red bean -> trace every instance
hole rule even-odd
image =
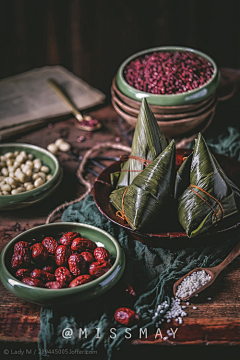
[[[124,75],[127,82],[133,87],[141,91],[156,94],[175,94],[189,91],[199,87],[206,83],[213,76],[214,70],[213,65],[207,60],[191,52],[185,51],[166,52],[155,52],[132,60],[124,69]]]

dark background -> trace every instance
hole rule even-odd
[[[239,0],[218,1],[182,0],[150,0],[146,1],[132,0],[94,0],[0,0],[1,53],[0,66],[0,79],[45,65],[62,65],[92,85],[103,91],[106,95],[110,94],[111,81],[122,61],[137,51],[156,46],[171,45],[179,45],[188,46],[203,51],[212,57],[220,67],[239,68],[240,60],[240,5]]]

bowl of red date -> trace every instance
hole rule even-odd
[[[172,46],[158,47],[144,50],[134,54],[125,60],[120,66],[116,75],[116,85],[121,92],[126,96],[131,99],[141,102],[142,98],[145,97],[150,105],[169,106],[179,106],[197,103],[209,97],[216,91],[220,77],[220,73],[214,60],[209,56],[202,52],[188,47]]]
[[[41,225],[28,230],[18,235],[5,246],[0,257],[0,278],[4,286],[16,296],[26,301],[42,305],[61,305],[87,301],[108,291],[121,279],[125,266],[125,254],[116,239],[102,229],[86,224],[68,222]]]

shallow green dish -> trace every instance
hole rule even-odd
[[[122,93],[127,96],[137,101],[141,102],[142,98],[146,97],[149,104],[155,105],[166,106],[178,106],[185,105],[189,104],[196,103],[208,97],[216,91],[220,78],[220,73],[214,60],[204,53],[200,51],[193,49],[185,47],[173,46],[167,46],[165,47],[158,47],[149,49],[136,53],[125,60],[120,66],[117,72],[116,78],[116,82],[117,86]],[[123,71],[126,65],[134,59],[140,56],[155,52],[159,52],[162,51],[185,51],[192,52],[206,59],[211,62],[214,68],[214,73],[212,77],[208,82],[196,89],[184,93],[176,94],[166,94],[162,95],[152,94],[146,92],[140,91],[128,84],[124,77]]]
[[[22,151],[26,151],[27,155],[29,153],[33,154],[35,158],[40,158],[43,164],[49,166],[50,170],[49,174],[53,175],[52,179],[35,189],[18,194],[14,195],[0,195],[0,210],[11,210],[16,209],[34,204],[41,200],[47,196],[52,192],[51,190],[55,189],[56,185],[60,183],[61,175],[61,168],[58,159],[51,153],[43,148],[33,145],[29,144],[17,143],[7,143],[3,144],[0,144],[0,156],[7,152]]]
[[[123,273],[125,266],[125,255],[116,239],[106,232],[100,229],[90,225],[78,223],[64,222],[66,223],[56,223],[38,226],[24,232],[20,234],[10,241],[4,248],[0,256],[0,278],[4,286],[12,293],[16,296],[26,301],[42,305],[55,305],[70,304],[89,300],[100,295],[109,290],[119,281]],[[29,286],[16,279],[11,272],[11,260],[14,244],[19,241],[30,241],[33,239],[41,239],[47,236],[51,236],[59,240],[62,232],[79,232],[83,236],[97,243],[98,246],[104,246],[111,254],[115,259],[112,268],[100,278],[96,279],[89,283],[73,288],[53,289],[49,289]]]

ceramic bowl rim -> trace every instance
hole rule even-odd
[[[110,269],[104,274],[98,278],[91,281],[91,282],[77,286],[72,288],[52,289],[36,287],[36,289],[47,295],[50,291],[52,295],[53,293],[60,294],[59,291],[63,294],[63,293],[70,294],[78,291],[81,289],[83,290],[89,288],[89,285],[97,285],[110,276],[114,272],[118,265],[121,251],[122,251],[124,258],[124,267],[125,265],[125,256],[124,252],[115,238],[106,231],[92,225],[82,223],[70,222],[59,222],[57,223],[53,223],[40,225],[27,230],[19,234],[7,243],[1,252],[2,264],[4,270],[7,275],[7,279],[15,280],[15,284],[23,288],[30,289],[33,291],[35,290],[35,287],[26,284],[22,282],[12,275],[8,270],[5,263],[6,261],[6,255],[9,249],[16,241],[24,235],[22,234],[30,233],[38,229],[54,226],[65,225],[80,226],[98,231],[105,235],[112,241],[115,246],[117,253],[114,263]]]
[[[0,198],[5,199],[15,199],[15,200],[19,197],[20,197],[25,193],[25,194],[29,194],[29,196],[33,195],[36,191],[43,190],[46,185],[53,185],[53,184],[56,180],[57,175],[59,174],[60,168],[60,164],[57,158],[57,157],[47,150],[39,146],[25,143],[2,143],[4,144],[0,144],[0,148],[8,147],[12,146],[25,148],[34,149],[43,153],[44,153],[54,161],[55,165],[55,170],[53,176],[52,174],[52,178],[37,188],[21,193],[12,195],[1,195],[1,197]]]
[[[150,97],[154,99],[161,99],[163,100],[167,98],[175,99],[179,99],[184,96],[190,96],[195,94],[203,89],[216,79],[217,75],[219,77],[220,72],[219,71],[215,61],[208,55],[203,52],[199,50],[188,47],[181,46],[177,46],[171,45],[173,46],[166,46],[150,48],[145,50],[140,51],[132,55],[125,60],[120,66],[117,72],[117,76],[116,81],[119,76],[120,81],[129,89],[131,93],[140,93],[139,100],[140,102],[143,97],[149,98]],[[198,55],[211,62],[214,68],[214,72],[211,78],[207,82],[195,89],[185,92],[177,94],[153,94],[139,90],[130,85],[125,79],[123,75],[123,71],[127,64],[139,56],[141,56],[157,51],[155,52],[168,51],[184,51],[194,53]],[[137,96],[133,99],[137,100]],[[219,78],[217,82],[218,84]]]

